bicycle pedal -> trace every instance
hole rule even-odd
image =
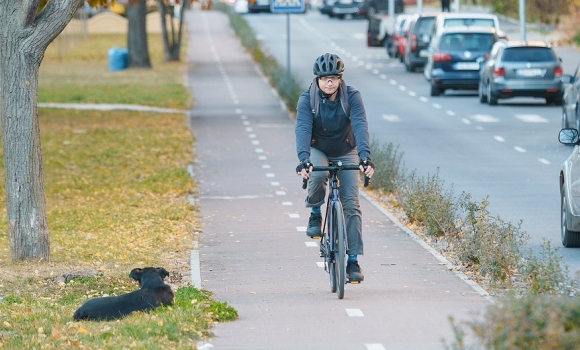
[[[360,281],[350,281],[350,280],[346,283],[355,284],[360,284]]]

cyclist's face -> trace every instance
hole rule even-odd
[[[337,75],[333,75],[331,76],[327,76],[319,77],[318,80],[318,84],[320,89],[326,94],[332,94],[336,92],[337,91],[341,81],[341,77]]]

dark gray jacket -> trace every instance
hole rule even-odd
[[[310,88],[302,93],[297,103],[296,124],[295,128],[297,156],[300,161],[310,158],[310,147],[318,149],[330,157],[344,155],[356,147],[360,158],[370,157],[368,126],[366,115],[361,95],[357,90],[342,83],[340,88],[346,87],[350,110],[350,119],[346,114],[340,102],[340,90],[335,101],[326,100],[318,90],[319,106],[316,116],[314,116],[310,102]]]

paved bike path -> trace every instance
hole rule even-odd
[[[340,300],[330,292],[328,275],[321,266],[316,242],[307,238],[304,231],[309,214],[303,203],[305,192],[293,170],[297,162],[294,147],[293,122],[282,108],[279,99],[237,40],[226,15],[216,11],[193,11],[186,12],[189,45],[187,54],[190,65],[187,75],[196,103],[189,118],[196,140],[194,175],[198,183],[197,201],[202,221],[199,248],[202,287],[214,292],[216,299],[226,301],[239,311],[239,320],[214,325],[214,336],[199,348],[207,349],[443,349],[441,339],[453,340],[448,318],[451,314],[457,319],[469,319],[489,305],[489,300],[459,278],[446,265],[418,243],[370,201],[362,199],[365,252],[359,259],[366,280],[359,285],[346,285],[344,299]]]

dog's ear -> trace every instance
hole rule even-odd
[[[129,277],[140,282],[143,273],[143,269],[139,268],[134,268],[136,269],[131,270]]]
[[[159,273],[162,278],[164,278],[168,276],[169,276],[169,272],[165,269],[163,267],[159,267],[158,270]]]

